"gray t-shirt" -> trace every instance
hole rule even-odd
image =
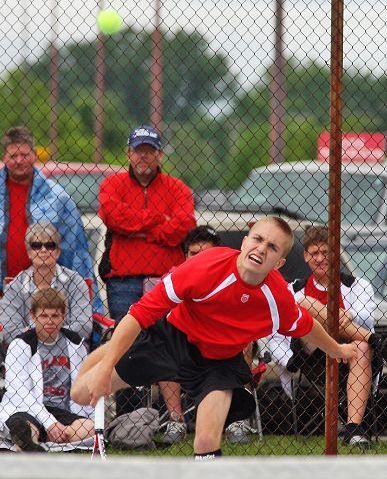
[[[70,365],[70,361],[66,339],[61,333],[56,342],[51,344],[48,344],[38,341],[38,352],[41,358],[42,364],[43,377],[44,405],[69,410],[70,408],[70,390],[71,386]]]

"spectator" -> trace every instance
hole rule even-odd
[[[0,250],[0,291],[2,293],[5,277],[13,277],[30,266],[31,262],[26,250],[24,240],[28,225],[36,222],[47,221],[55,225],[62,238],[61,253],[57,263],[63,266],[76,271],[84,278],[94,278],[93,267],[81,218],[75,204],[61,186],[46,179],[42,173],[35,167],[36,157],[34,140],[30,131],[24,127],[15,127],[7,131],[2,139],[4,168],[0,169],[0,235],[2,246]],[[95,311],[103,312],[103,306],[97,290],[96,284],[93,286],[93,307]]]
[[[100,267],[100,275],[106,282],[108,307],[111,316],[117,323],[126,315],[131,305],[140,299],[144,291],[144,283],[155,283],[174,266],[178,265],[184,261],[182,243],[189,230],[195,226],[194,205],[192,192],[183,182],[160,171],[160,166],[163,155],[160,135],[155,129],[148,126],[140,126],[129,135],[128,146],[129,172],[119,173],[106,178],[100,187],[100,205],[99,214],[107,228],[106,247]],[[117,415],[127,411],[126,404],[129,398],[121,391],[117,398]]]
[[[374,316],[375,305],[373,289],[366,279],[341,274],[340,301],[341,315],[339,327],[339,336],[344,341],[352,341],[358,349],[357,357],[349,361],[349,369],[347,383],[347,423],[344,434],[344,442],[348,444],[363,447],[369,447],[369,442],[362,427],[362,423],[367,402],[370,394],[372,378],[371,365],[372,355],[380,355],[381,338],[374,333]],[[307,229],[304,236],[304,258],[311,270],[311,276],[296,281],[291,285],[291,289],[298,303],[309,311],[322,325],[326,330],[327,314],[327,290],[329,282],[328,271],[328,229],[324,226],[312,226]],[[292,343],[293,354],[290,348],[290,339],[277,334],[269,340],[269,346],[274,360],[289,371],[294,372],[301,367],[306,359],[316,348],[305,340],[298,340]],[[289,388],[285,385],[287,381],[284,377],[285,389],[289,394]],[[297,341],[302,343],[301,347],[297,347]]]
[[[183,440],[187,431],[187,426],[184,419],[183,411],[181,401],[181,388],[179,383],[168,381],[161,381],[159,384],[160,390],[169,413],[170,419],[166,425],[166,430],[162,437],[162,442],[166,444],[173,444]],[[220,238],[213,228],[207,225],[202,225],[190,231],[187,236],[184,242],[184,249],[187,260],[191,258],[199,253],[212,247],[219,246],[221,242]]]
[[[58,231],[51,223],[36,223],[28,226],[25,238],[25,248],[27,252],[27,256],[32,266],[18,274],[5,288],[0,316],[0,323],[4,328],[4,339],[6,344],[10,344],[19,334],[33,326],[31,315],[31,296],[38,290],[44,290],[51,287],[56,288],[64,294],[67,304],[64,324],[66,328],[78,334],[89,342],[92,329],[92,310],[89,297],[88,287],[84,279],[76,272],[57,264],[58,259],[61,253],[61,243]]]
[[[77,334],[62,327],[65,315],[65,300],[63,295],[53,288],[37,291],[32,297],[31,312],[34,328],[22,334],[12,341],[7,351],[5,384],[6,390],[0,405],[0,426],[6,425],[12,440],[22,451],[41,452],[46,450],[38,443],[47,441],[57,443],[74,442],[82,440],[93,435],[93,421],[88,418],[93,409],[80,407],[71,400],[69,392],[80,365],[86,354],[86,350],[81,339]]]

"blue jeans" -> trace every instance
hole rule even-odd
[[[143,285],[144,277],[127,277],[123,278],[111,278],[106,281],[107,298],[110,317],[118,323],[127,313],[130,306],[138,301],[143,296]],[[130,412],[144,405],[142,404],[143,398],[140,394],[139,390],[135,388],[129,388],[116,392],[116,412],[117,416]]]
[[[126,315],[131,305],[139,301],[143,294],[143,285],[144,277],[138,276],[133,277],[117,278],[111,278],[106,280],[107,299],[110,317],[118,322]]]

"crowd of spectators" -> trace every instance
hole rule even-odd
[[[47,179],[35,165],[36,157],[33,135],[25,127],[16,127],[7,131],[3,138],[3,166],[0,170],[0,324],[3,328],[2,351],[6,365],[6,392],[0,405],[0,424],[19,449],[30,451],[44,451],[41,441],[70,442],[86,438],[92,434],[90,411],[78,411],[69,396],[72,378],[79,368],[80,362],[74,363],[75,358],[83,358],[89,350],[93,324],[93,312],[104,312],[94,273],[94,268],[80,214],[74,202],[61,186]],[[162,139],[155,128],[143,125],[131,132],[128,141],[128,170],[105,178],[100,188],[98,213],[106,227],[105,249],[98,271],[106,286],[108,314],[118,324],[136,302],[168,273],[184,261],[206,249],[220,244],[219,235],[209,226],[196,227],[192,191],[180,180],[160,171],[163,155]],[[341,339],[355,342],[359,350],[358,359],[350,362],[348,380],[348,421],[345,438],[346,442],[363,447],[370,444],[361,426],[371,387],[371,363],[380,345],[380,339],[374,334],[373,313],[375,304],[371,285],[362,279],[343,277],[341,287]],[[312,271],[312,276],[292,286],[295,299],[325,326],[326,318],[327,258],[327,228],[314,228],[305,234],[305,259]],[[183,440],[187,429],[179,384],[168,381],[158,383],[169,416],[163,442],[170,444]],[[305,356],[311,354],[313,347],[305,343],[296,351],[289,338],[274,334],[269,340],[268,345],[274,360],[289,377],[298,371]],[[121,415],[133,409],[133,389],[116,393],[116,415]]]

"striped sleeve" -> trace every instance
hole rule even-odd
[[[280,327],[277,331],[282,335],[294,337],[302,337],[308,334],[311,330],[313,326],[313,319],[310,313],[304,308],[300,306],[295,302],[293,297],[290,294],[289,300],[285,308],[281,308],[280,318],[281,317]]]
[[[143,329],[145,329],[152,325],[157,321],[162,318],[174,307],[178,304],[169,298],[165,281],[166,278],[156,285],[152,290],[147,293],[136,303],[130,307],[129,312],[137,321]]]

